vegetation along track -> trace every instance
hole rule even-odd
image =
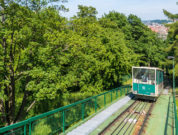
[[[107,126],[104,130],[99,133],[99,135],[109,135],[107,134],[114,135],[141,135],[143,131],[145,124],[148,118],[153,107],[154,103],[152,102],[138,100],[133,103],[123,112]]]

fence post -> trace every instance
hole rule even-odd
[[[175,127],[176,129],[175,128],[176,135],[178,135],[178,125],[177,112],[175,98],[175,93],[173,96],[174,108],[174,113],[175,123]]]
[[[62,112],[63,116],[63,133],[65,133],[65,110]]]
[[[116,96],[118,99],[118,89],[116,87]]]
[[[24,126],[24,135],[26,135],[26,123]]]
[[[178,126],[177,128],[178,124],[178,118],[176,121],[177,125],[176,123],[176,134],[178,135]]]
[[[106,106],[106,94],[104,94],[104,106]]]
[[[84,120],[85,110],[84,103],[82,103],[82,120]]]
[[[29,124],[29,135],[31,135],[31,121]]]
[[[111,103],[112,101],[112,91],[110,92],[111,98]]]
[[[120,88],[120,96],[122,96],[122,88]]]
[[[97,111],[97,97],[95,97],[95,114]]]

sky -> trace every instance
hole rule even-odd
[[[132,14],[136,15],[143,20],[163,19],[167,19],[167,18],[163,13],[163,9],[165,9],[172,13],[178,13],[178,5],[176,5],[176,2],[178,2],[178,0],[68,0],[68,2],[62,4],[67,8],[69,8],[69,12],[62,13],[62,15],[68,18],[69,18],[77,14],[78,10],[78,5],[91,6],[95,7],[98,12],[98,13],[97,17],[101,17],[104,13],[109,13],[109,11],[113,11],[113,10],[118,12],[123,13],[126,15]]]

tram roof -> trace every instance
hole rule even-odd
[[[132,68],[137,68],[150,69],[155,69],[163,71],[162,69],[155,67],[148,67],[142,66],[140,67],[132,66]]]

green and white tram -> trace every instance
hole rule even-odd
[[[143,98],[152,99],[154,100],[160,95],[161,91],[163,88],[164,75],[163,70],[159,69],[160,68],[148,67],[132,67],[132,92],[136,97]]]

